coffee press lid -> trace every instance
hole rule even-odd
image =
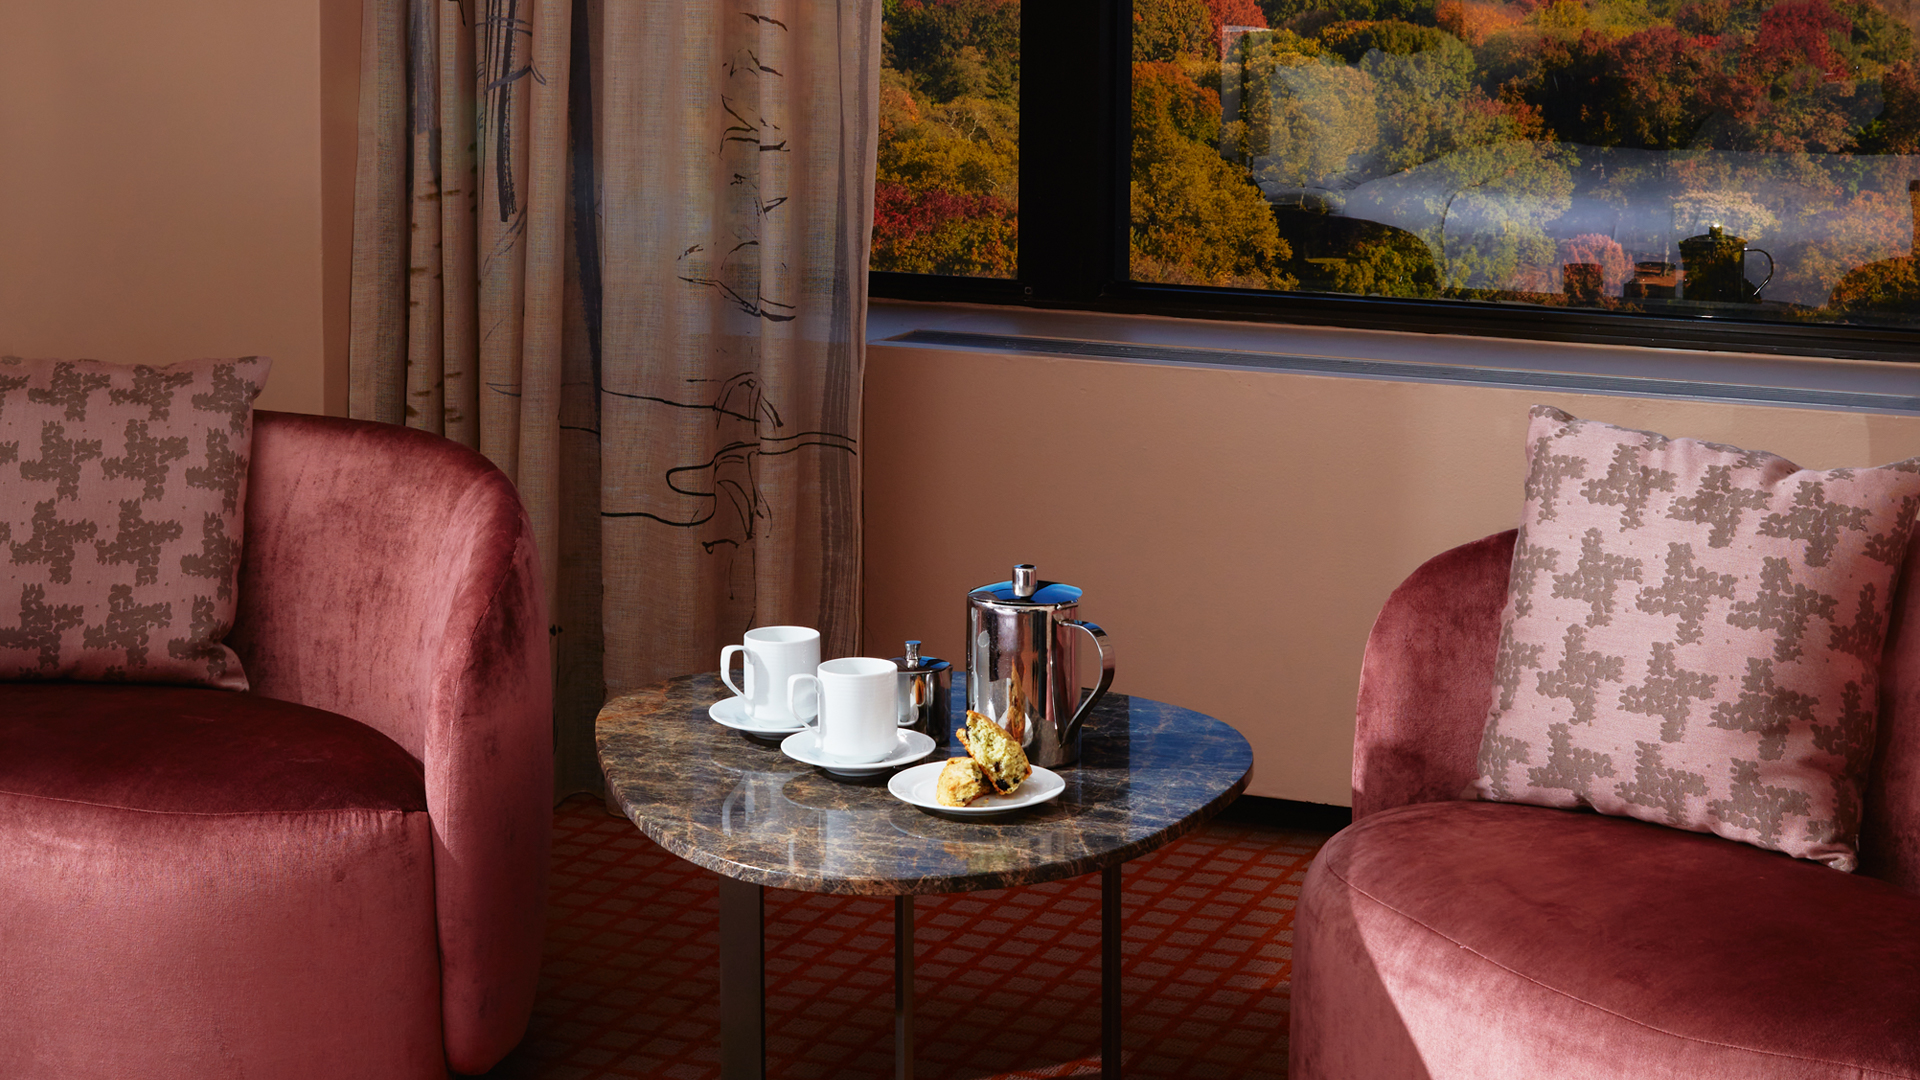
[[[1015,606],[1061,606],[1078,605],[1083,590],[1066,584],[1038,580],[1034,564],[1021,564],[1014,567],[1011,580],[978,587],[969,594],[969,599]]]
[[[1718,249],[1729,249],[1745,247],[1746,238],[1729,234],[1720,221],[1702,222],[1702,233],[1679,241],[1679,246],[1686,252],[1696,251],[1710,253]]]

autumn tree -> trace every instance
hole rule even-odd
[[[1133,6],[1132,57],[1135,62],[1168,62],[1218,54],[1218,38],[1206,0],[1138,0]]]
[[[1017,254],[1020,6],[1017,0],[884,0],[878,153],[871,268],[889,271],[1011,277],[1015,274]]]
[[[1292,253],[1279,234],[1270,208],[1242,169],[1219,156],[1220,106],[1217,91],[1197,85],[1178,65],[1168,62],[1141,62],[1133,67],[1132,110],[1133,123],[1130,245],[1133,276],[1138,280],[1273,289],[1291,288],[1296,282],[1281,269]]]
[[[1613,39],[1591,29],[1573,37],[1542,40],[1530,77],[1509,82],[1506,92],[1538,109],[1547,128],[1561,139],[1596,146],[1630,146],[1660,151],[1691,147],[1709,117],[1736,118],[1752,115],[1762,95],[1757,83],[1729,74],[1730,60],[1720,38],[1685,34],[1670,26],[1660,26]]]
[[[1608,294],[1617,296],[1625,282],[1632,276],[1633,266],[1621,245],[1610,236],[1588,233],[1561,241],[1559,255],[1562,265],[1592,265],[1598,268],[1601,288]]]
[[[1909,322],[1912,316],[1920,315],[1920,276],[1914,259],[1909,257],[1869,265],[1856,270],[1840,283],[1832,295],[1830,306],[1836,312],[1856,315],[1907,316],[1887,321]]]
[[[989,195],[1011,203],[1018,198],[1018,113],[1012,106],[987,98],[963,97],[949,102],[889,110],[883,98],[883,129],[890,134],[879,152],[878,177],[918,190],[938,189],[956,193]]]
[[[871,266],[898,272],[970,276],[1013,277],[1017,269],[1017,220],[1011,205],[990,196],[958,194],[938,188],[917,190],[896,182],[878,181],[875,190],[875,214]]]
[[[1441,0],[1436,7],[1436,22],[1438,26],[1470,46],[1478,47],[1495,33],[1511,30],[1520,23],[1520,16],[1511,10],[1510,5],[1480,0]]]
[[[1328,21],[1392,19],[1430,25],[1436,22],[1436,0],[1258,0],[1269,27],[1288,27],[1304,32]]]
[[[1264,13],[1255,0],[1205,0],[1209,15],[1215,42],[1221,42],[1224,28],[1231,26],[1259,28],[1266,28],[1268,24]]]
[[[1867,311],[1877,304],[1873,298],[1888,296],[1888,284],[1897,284],[1898,272],[1889,283],[1883,271],[1900,270],[1899,261],[1912,253],[1913,197],[1902,185],[1891,184],[1885,189],[1865,189],[1843,193],[1808,208],[1810,213],[1795,222],[1795,230],[1802,242],[1788,246],[1769,241],[1762,245],[1773,251],[1780,264],[1774,287],[1830,298],[1827,313]],[[1855,279],[1855,271],[1884,263],[1880,270]],[[1839,287],[1854,278],[1845,290]]]
[[[1833,9],[1823,0],[1782,0],[1762,13],[1760,30],[1746,49],[1742,60],[1751,74],[1760,80],[1773,81],[1801,67],[1809,67],[1828,79],[1848,78],[1851,72],[1841,44],[1849,40],[1853,29],[1851,20]]]

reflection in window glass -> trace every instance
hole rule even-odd
[[[1020,0],[883,0],[883,35],[878,162],[871,270],[1014,278],[1017,254]]]
[[[1920,325],[1913,242],[1920,190],[1920,96],[1909,8],[1896,0],[1134,0],[1131,276],[1142,281],[1880,325]]]

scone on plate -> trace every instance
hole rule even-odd
[[[993,792],[986,775],[980,764],[970,757],[957,757],[948,760],[937,778],[936,800],[940,805],[963,807],[980,797]]]
[[[967,714],[967,727],[955,733],[972,759],[978,762],[995,789],[1002,794],[1012,793],[1031,773],[1031,766],[1020,745],[1008,736],[1007,732],[985,716],[969,710]]]

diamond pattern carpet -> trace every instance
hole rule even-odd
[[[717,877],[664,851],[596,800],[574,799],[556,810],[549,934],[535,1014],[526,1041],[487,1076],[501,1080],[707,1080],[718,1077]],[[1306,866],[1328,835],[1218,818],[1196,833],[1125,865],[1123,875],[1125,1074],[1143,1080],[1285,1077],[1292,912]],[[1096,874],[1040,886],[916,898],[916,1076],[929,1080],[1030,1079],[1099,1074],[1099,878]],[[768,1075],[779,1080],[892,1076],[892,898],[834,897],[770,889],[766,893]]]

